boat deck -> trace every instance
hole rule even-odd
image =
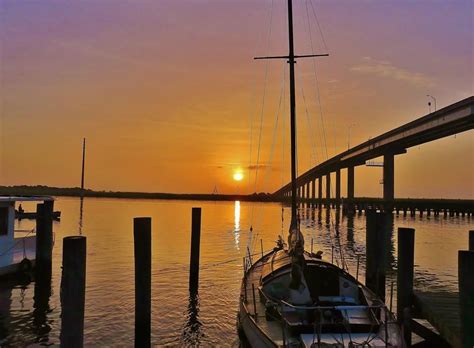
[[[249,272],[245,282],[245,286],[244,295],[247,300],[246,304],[245,304],[248,311],[253,317],[264,333],[280,346],[283,346],[283,328],[279,321],[266,321],[265,314],[266,309],[264,304],[260,301],[259,292],[260,281],[264,267],[269,266],[271,257],[267,256],[255,263],[252,267],[252,271]],[[255,292],[255,300],[254,297],[254,290]],[[254,288],[253,292],[252,284]]]

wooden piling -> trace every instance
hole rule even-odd
[[[385,280],[386,276],[385,272],[386,258],[386,250],[384,241],[387,230],[387,217],[385,213],[378,213],[374,210],[368,210],[366,213],[366,285],[380,297],[385,300]]]
[[[468,251],[460,250],[458,253],[458,270],[459,292],[459,297],[461,321],[461,338],[463,343],[463,347],[474,347],[474,268],[474,251]],[[473,231],[470,231],[470,237],[472,234]]]
[[[469,233],[469,249],[470,251],[474,251],[474,230],[470,230]]]
[[[413,301],[413,288],[414,266],[414,246],[415,230],[411,228],[398,228],[398,258],[397,281],[397,318],[400,324],[406,326],[404,329],[405,341],[409,347],[411,343],[411,331],[409,326],[405,325],[408,322],[405,317],[404,313],[410,313]]]
[[[134,218],[134,240],[135,274],[135,347],[150,347],[151,331],[151,217]]]
[[[36,276],[50,275],[52,268],[52,259],[53,237],[53,230],[52,226],[53,222],[53,215],[54,201],[50,200],[37,205],[36,230]]]
[[[61,329],[60,338],[61,346],[66,347],[83,347],[84,318],[85,298],[86,264],[86,237],[82,236],[71,236],[63,238],[63,247],[61,289],[60,293],[61,309]]]
[[[190,292],[197,292],[199,285],[199,270],[200,248],[201,220],[201,208],[197,207],[192,207],[192,225],[191,248],[190,265],[189,288]]]

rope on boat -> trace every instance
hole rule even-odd
[[[0,253],[0,257],[5,255],[10,251],[16,247],[19,243],[23,243],[23,249],[24,255],[26,254],[24,241],[26,237],[28,237],[31,233],[35,232],[35,228],[32,229],[27,231],[30,231],[23,237],[6,250],[1,254]],[[28,230],[23,230],[20,232],[24,232]]]
[[[265,64],[265,71],[264,75],[263,88],[262,103],[260,115],[260,125],[258,141],[257,155],[255,169],[255,175],[253,192],[257,192],[258,173],[260,161],[260,155],[262,134],[264,113],[265,105],[266,89],[267,85],[268,73],[269,61],[267,60]],[[268,54],[270,47],[270,42],[272,31],[274,0],[272,0],[270,8],[270,20],[267,41],[266,50]],[[249,170],[249,182],[250,180],[250,173],[252,165],[252,160],[251,162],[252,154],[252,138],[251,141],[250,147]],[[254,231],[253,230],[253,222],[254,208],[253,205],[251,209],[250,228],[250,232]],[[251,131],[251,139],[253,136],[253,128]],[[248,242],[251,246],[252,242],[250,239],[250,243]],[[253,120],[251,123],[253,124]]]

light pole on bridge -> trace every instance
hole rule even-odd
[[[426,96],[430,98],[434,101],[434,110],[436,113],[437,109],[437,103],[436,98],[431,95],[427,94]],[[431,114],[431,102],[428,102],[428,104],[430,112]]]

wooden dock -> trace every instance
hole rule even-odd
[[[444,291],[432,292],[427,292],[415,291],[413,297],[416,314],[428,320],[436,329],[444,340],[452,347],[462,347],[461,336],[461,325],[459,299],[459,293],[443,292]],[[415,334],[418,330],[413,327]]]
[[[406,228],[398,228],[397,307],[397,316],[399,321],[403,326],[407,345],[411,347],[412,341],[412,332],[425,340],[413,345],[417,347],[461,347],[470,348],[474,347],[474,288],[474,230],[469,231],[469,239],[468,250],[458,250],[458,292],[438,291],[426,292],[413,289],[414,243],[414,229]]]

